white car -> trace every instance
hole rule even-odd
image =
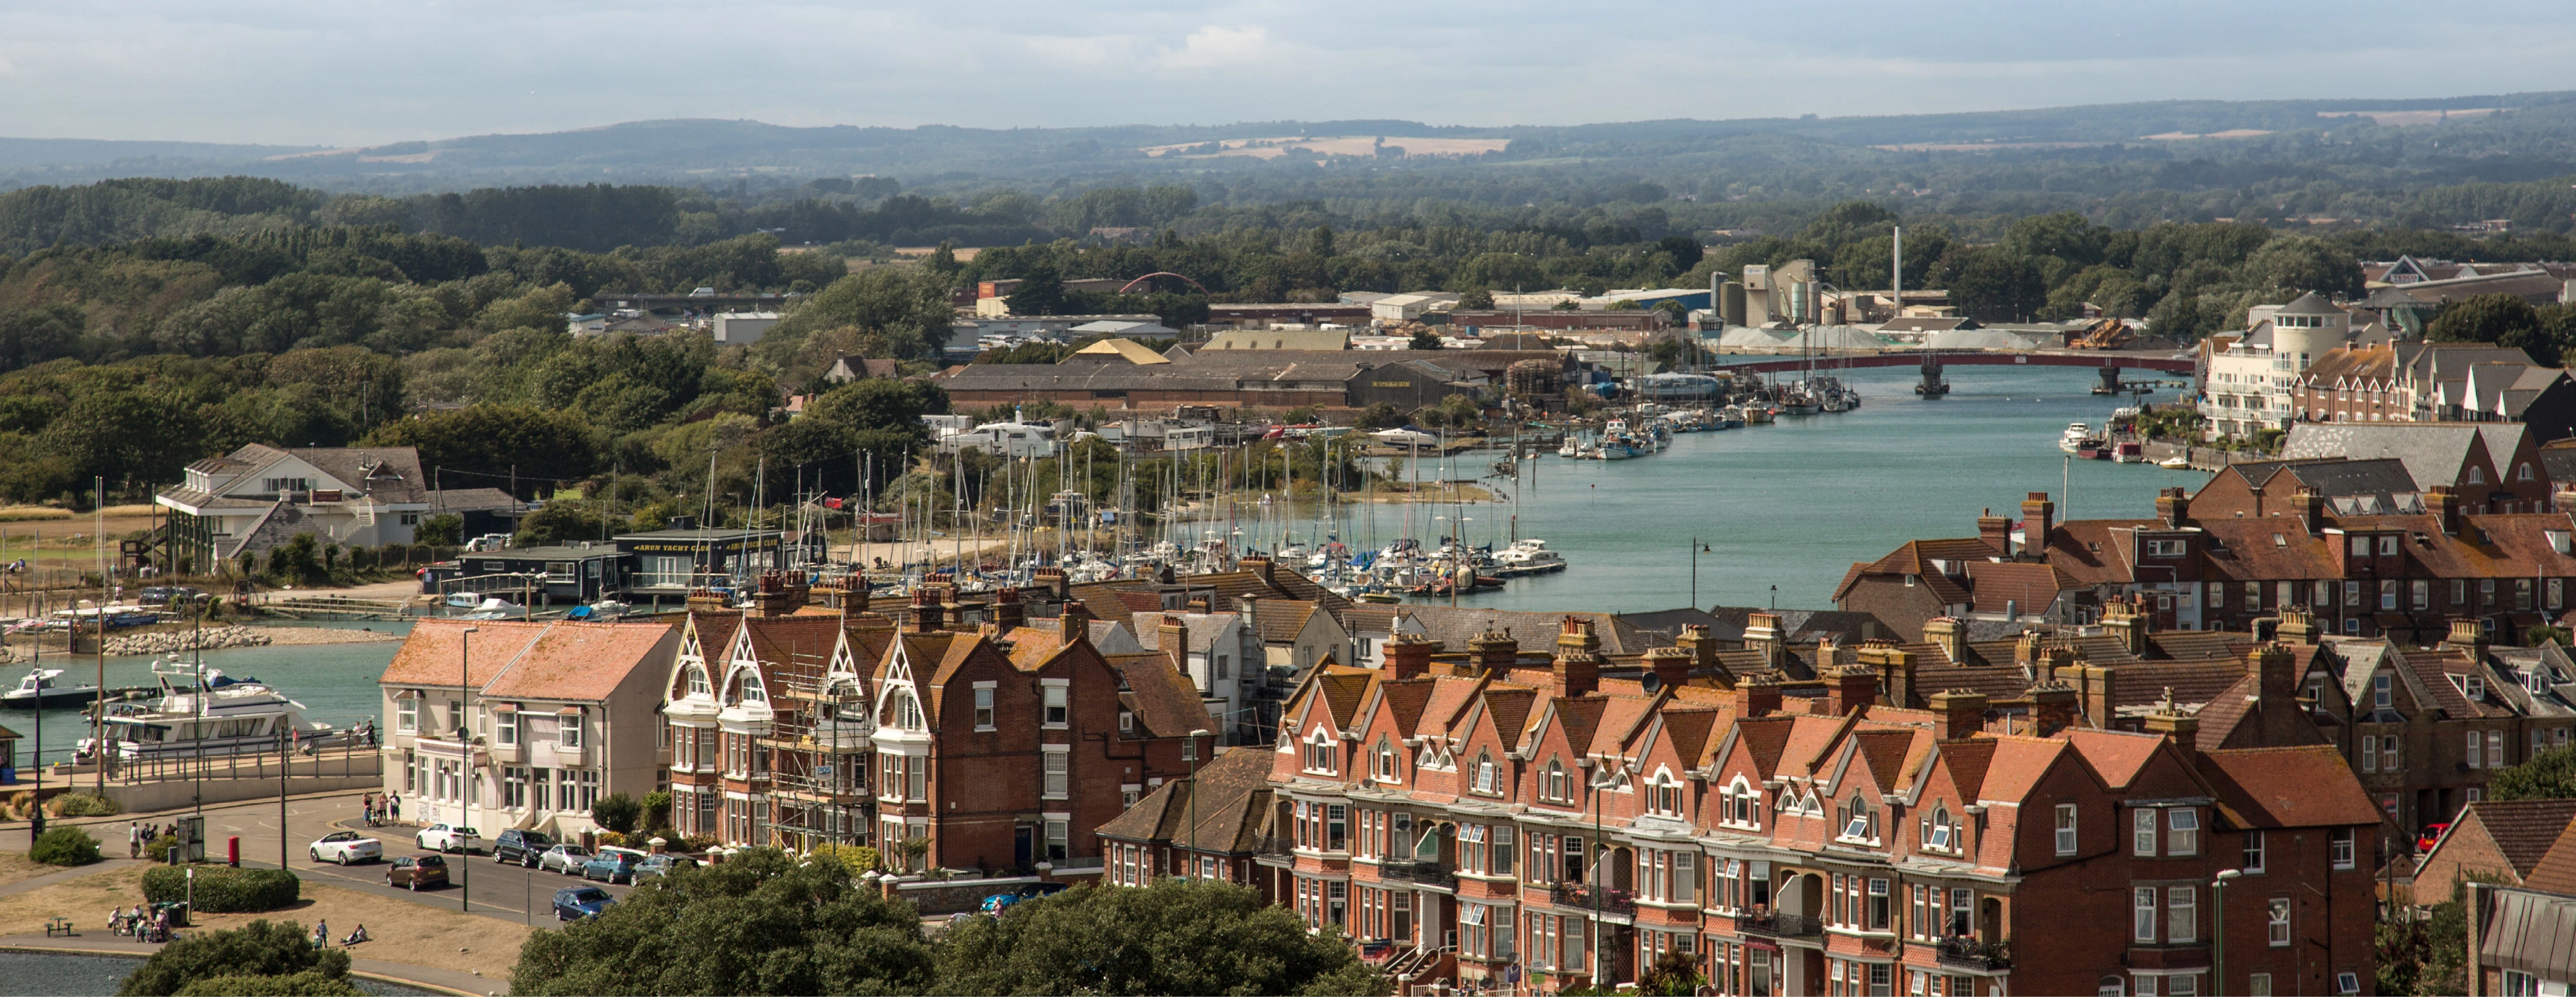
[[[443,823],[438,823],[418,833],[416,843],[420,849],[441,852],[452,851],[470,853],[482,845],[476,829]]]
[[[382,846],[379,840],[364,836],[354,831],[335,831],[309,845],[308,852],[314,862],[335,862],[343,866],[361,862],[372,862],[382,858]]]

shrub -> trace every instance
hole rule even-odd
[[[672,794],[665,790],[657,790],[648,793],[642,798],[643,814],[642,821],[647,828],[658,832],[671,827]]]
[[[597,836],[597,843],[602,847],[611,846],[624,847],[628,845],[627,836],[615,831],[602,831]]]
[[[635,829],[643,808],[633,797],[623,792],[617,792],[598,799],[593,804],[592,815],[602,827],[622,835],[631,832]]]
[[[174,997],[367,997],[368,992],[353,985],[344,978],[335,978],[319,970],[307,970],[293,975],[225,975],[198,978],[177,990]]]
[[[881,860],[878,850],[869,846],[842,844],[823,844],[814,848],[810,855],[835,858],[847,867],[851,874],[855,875],[878,869]]]
[[[146,843],[144,847],[144,854],[155,863],[166,862],[168,850],[179,845],[179,841],[174,835],[164,834]]]
[[[55,797],[49,804],[49,809],[59,817],[100,817],[111,816],[122,812],[118,803],[110,797],[93,793],[68,793]]]
[[[98,862],[101,856],[98,841],[82,828],[69,826],[59,826],[47,830],[36,838],[28,853],[30,859],[40,863],[65,866],[76,866]]]
[[[221,866],[195,865],[194,910],[207,913],[260,912],[280,909],[296,903],[300,895],[300,880],[290,872],[273,869],[238,869]],[[145,898],[152,902],[179,902],[189,898],[188,867],[163,867],[147,870],[142,881]]]
[[[218,931],[173,942],[145,961],[125,981],[119,994],[134,997],[162,997],[183,991],[224,993],[287,992],[219,989],[213,980],[226,977],[295,977],[311,973],[345,983],[351,960],[346,951],[313,948],[306,928],[296,923],[261,919],[235,930]],[[146,875],[147,895],[152,878]],[[321,991],[294,990],[297,994]]]

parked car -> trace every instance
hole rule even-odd
[[[446,823],[437,823],[416,834],[416,842],[419,848],[433,851],[471,853],[477,849],[481,843],[478,832],[473,828],[453,825]]]
[[[2427,824],[2417,837],[2415,845],[2416,852],[2420,854],[2431,851],[2449,827],[2449,822]]]
[[[371,862],[382,858],[381,841],[352,831],[335,831],[310,844],[308,851],[314,862],[335,862],[343,866],[358,862]]]
[[[508,829],[499,833],[492,843],[492,852],[496,862],[515,862],[530,869],[536,866],[538,856],[555,843],[542,832],[514,829]]]
[[[599,887],[583,886],[558,889],[554,895],[553,908],[559,922],[568,922],[597,915],[615,903],[615,899]]]
[[[435,854],[419,854],[394,858],[387,874],[387,886],[405,886],[415,891],[427,886],[444,886],[450,881],[445,857]]]
[[[639,859],[634,853],[624,850],[611,851],[603,849],[582,865],[581,876],[586,880],[603,880],[612,884],[622,881],[631,883]]]
[[[682,868],[693,867],[699,864],[696,860],[683,856],[662,854],[649,856],[637,864],[629,882],[639,883],[645,880],[669,875],[672,871]]]
[[[1068,888],[1068,884],[1059,882],[1043,882],[1023,885],[1008,891],[987,896],[982,903],[982,913],[999,915],[1009,907],[1019,902],[1055,894]]]
[[[539,855],[537,869],[572,875],[579,875],[583,864],[589,860],[591,853],[580,845],[566,842],[554,845]]]

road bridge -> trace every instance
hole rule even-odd
[[[2196,362],[2188,356],[2080,351],[1963,351],[1921,350],[1850,356],[1822,356],[1716,364],[1717,370],[1753,373],[1790,373],[1884,367],[1919,366],[1924,379],[1917,393],[1936,398],[1949,391],[1941,373],[1948,366],[2082,367],[2096,369],[2101,383],[2094,389],[2096,394],[2117,394],[2125,390],[2119,371],[2128,368],[2189,375],[2196,371]]]

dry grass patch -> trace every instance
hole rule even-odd
[[[0,509],[0,522],[22,522],[48,520],[63,520],[71,518],[73,514],[70,510],[43,506],[11,506]]]
[[[90,937],[108,937],[106,925],[109,912],[120,906],[130,907],[143,902],[140,878],[149,865],[133,865],[83,876],[20,893],[0,897],[0,935],[41,934],[49,917],[58,916],[70,918],[77,930]],[[8,857],[23,860],[21,854]]]
[[[38,863],[17,852],[0,852],[0,886],[52,873],[66,871],[66,867]]]
[[[327,922],[336,941],[363,923],[375,939],[349,951],[355,957],[469,973],[477,972],[496,981],[506,981],[531,928],[490,917],[463,914],[394,898],[308,882],[301,888],[302,901],[289,909],[261,913],[205,914],[196,919],[197,926],[220,929],[236,928],[255,920],[290,920],[309,930],[317,918]],[[448,889],[433,902],[453,902]]]

